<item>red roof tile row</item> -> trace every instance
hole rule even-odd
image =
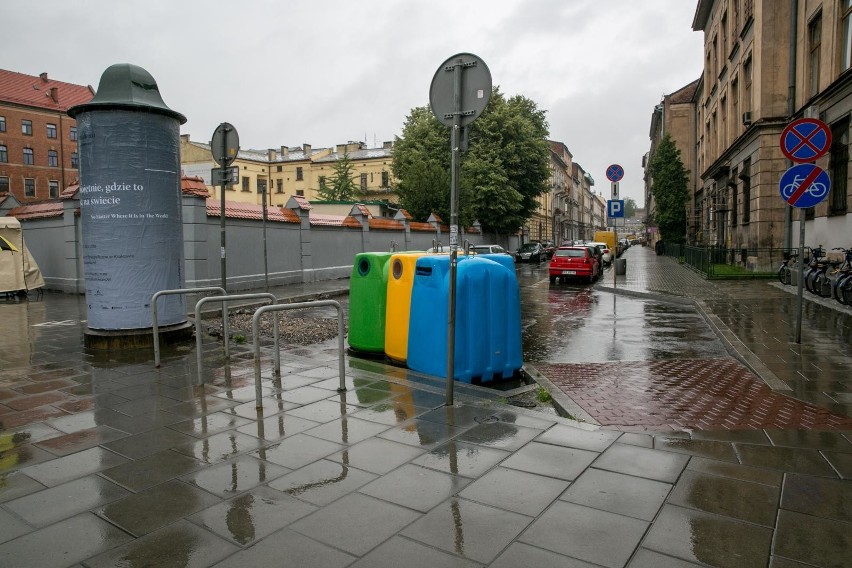
[[[435,228],[432,224],[424,222],[410,222],[409,225],[411,231],[435,232]]]
[[[203,178],[199,177],[193,177],[183,176],[181,179],[181,190],[184,195],[191,195],[204,198],[209,198],[210,194],[204,182]]]
[[[20,220],[27,220],[60,217],[63,215],[64,207],[63,203],[59,201],[34,203],[13,208],[7,214]]]
[[[404,230],[404,226],[401,222],[390,219],[380,218],[369,218],[369,226],[370,230],[394,230],[399,231]]]
[[[263,219],[262,206],[255,204],[239,202],[225,202],[225,212],[226,218],[261,220]],[[290,210],[276,207],[267,208],[267,220],[272,222],[301,223],[299,217]],[[206,209],[208,217],[219,217],[221,209],[219,201],[213,198],[206,199]]]
[[[94,91],[89,87],[49,79],[46,73],[39,76],[33,76],[6,70],[0,69],[0,101],[40,108],[59,111],[64,111],[73,106],[89,102],[94,97]]]

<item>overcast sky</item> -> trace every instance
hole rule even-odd
[[[284,0],[136,0],[1,0],[0,11],[3,33],[0,43],[0,68],[35,75],[46,71],[52,79],[97,87],[102,72],[113,63],[133,63],[153,74],[166,104],[189,118],[180,131],[197,141],[208,142],[217,125],[226,120],[237,128],[242,148],[264,149],[305,144],[323,148],[351,140],[362,140],[372,147],[399,135],[411,108],[428,104],[431,79],[440,64],[455,53],[468,52],[478,56],[489,66],[493,82],[506,96],[525,95],[547,112],[551,139],[564,142],[575,158],[596,180],[596,190],[610,197],[605,167],[616,162],[626,169],[620,192],[643,205],[642,156],[648,150],[650,117],[661,98],[698,78],[702,70],[702,34],[690,30],[697,0],[328,0],[292,2]]]

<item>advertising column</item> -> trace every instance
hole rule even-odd
[[[88,328],[103,331],[134,330],[151,327],[151,296],[159,290],[184,288],[179,145],[179,126],[186,118],[167,107],[161,98],[155,81],[147,71],[134,65],[120,64],[109,67],[102,76],[97,95],[88,103],[70,109],[69,114],[77,120],[80,161],[80,207]],[[158,306],[158,322],[165,326],[187,321],[184,295],[165,296]]]

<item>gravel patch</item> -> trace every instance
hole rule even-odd
[[[266,339],[273,339],[273,316],[278,315],[280,334],[282,342],[299,345],[310,345],[328,340],[338,336],[338,323],[336,317],[330,318],[312,316],[305,310],[294,310],[287,312],[280,312],[276,314],[268,314],[261,318],[260,325],[260,336]],[[229,330],[233,340],[241,334],[247,342],[251,342],[253,310],[236,309],[229,311]],[[222,336],[222,320],[219,316],[203,319],[210,335],[218,338]],[[344,330],[348,322],[344,320]]]

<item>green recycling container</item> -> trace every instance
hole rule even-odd
[[[385,344],[385,320],[386,316],[388,272],[391,253],[379,252],[358,253],[355,257],[350,280],[348,342],[351,348],[358,351],[383,353]]]

